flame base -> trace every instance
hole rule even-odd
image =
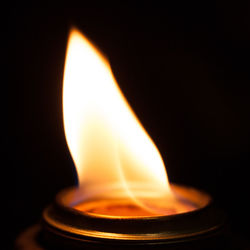
[[[91,216],[117,218],[128,218],[147,217],[164,216],[189,212],[198,209],[207,205],[211,199],[208,195],[192,188],[178,186],[172,184],[171,187],[172,193],[163,195],[159,192],[152,192],[151,194],[143,191],[143,187],[136,185],[133,190],[133,193],[136,197],[136,199],[120,192],[118,186],[112,186],[104,191],[110,195],[103,196],[103,192],[100,193],[100,191],[88,196],[84,196],[84,190],[78,189],[67,190],[67,192],[60,195],[60,203],[66,206],[71,206],[75,209]],[[99,187],[99,191],[103,189]]]

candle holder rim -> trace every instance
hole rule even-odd
[[[130,218],[132,217],[123,218],[121,217],[115,218],[95,216],[79,211],[68,206],[63,206],[60,202],[60,195],[70,189],[66,189],[57,196],[55,202],[46,208],[43,213],[43,224],[45,232],[50,232],[50,234],[83,241],[90,240],[94,240],[98,242],[103,241],[111,241],[115,240],[115,242],[123,241],[128,242],[133,241],[138,243],[141,242],[151,242],[155,243],[163,241],[173,241],[177,240],[184,241],[194,237],[203,237],[206,235],[210,235],[222,228],[226,220],[223,211],[222,211],[216,207],[212,199],[210,199],[207,205],[199,209],[185,213],[163,216]]]

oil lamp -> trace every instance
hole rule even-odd
[[[117,84],[107,60],[81,32],[72,27],[69,37],[64,74],[63,93],[63,106],[64,126],[67,143],[75,165],[78,176],[79,187],[65,189],[56,196],[55,202],[44,210],[41,225],[33,227],[20,236],[16,245],[24,248],[28,244],[41,249],[118,249],[155,249],[184,249],[188,246],[195,250],[202,242],[202,249],[211,245],[212,239],[217,239],[225,220],[223,213],[215,207],[211,197],[205,192],[189,187],[169,183],[163,160],[157,148],[135,115],[122,93]]]

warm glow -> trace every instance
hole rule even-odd
[[[173,196],[169,184],[163,161],[157,148],[135,115],[122,93],[114,77],[109,63],[87,38],[76,29],[72,29],[69,36],[64,76],[63,100],[64,127],[68,145],[77,170],[81,193],[77,200],[82,201],[88,198],[97,198],[122,200],[121,205],[124,200],[153,214],[164,214],[165,203]]]

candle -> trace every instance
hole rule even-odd
[[[72,27],[70,32],[66,58],[63,89],[63,103],[64,125],[67,143],[76,167],[79,185],[62,191],[57,195],[55,201],[44,210],[42,226],[34,226],[21,235],[17,242],[18,248],[43,249],[54,247],[61,249],[137,249],[141,247],[145,249],[172,247],[176,249],[202,249],[206,246],[213,248],[216,237],[225,222],[224,214],[215,207],[210,195],[197,189],[169,183],[163,160],[156,146],[139,121],[123,95],[113,75],[108,61],[81,32]]]
[[[106,59],[81,32],[72,27],[70,32],[65,65],[63,92],[64,125],[67,142],[78,173],[79,189],[72,198],[71,202],[76,210],[85,211],[97,214],[112,216],[151,216],[166,215],[187,212],[198,208],[188,197],[182,197],[171,189],[162,158],[157,148],[135,115],[122,93],[113,75],[109,64]]]

